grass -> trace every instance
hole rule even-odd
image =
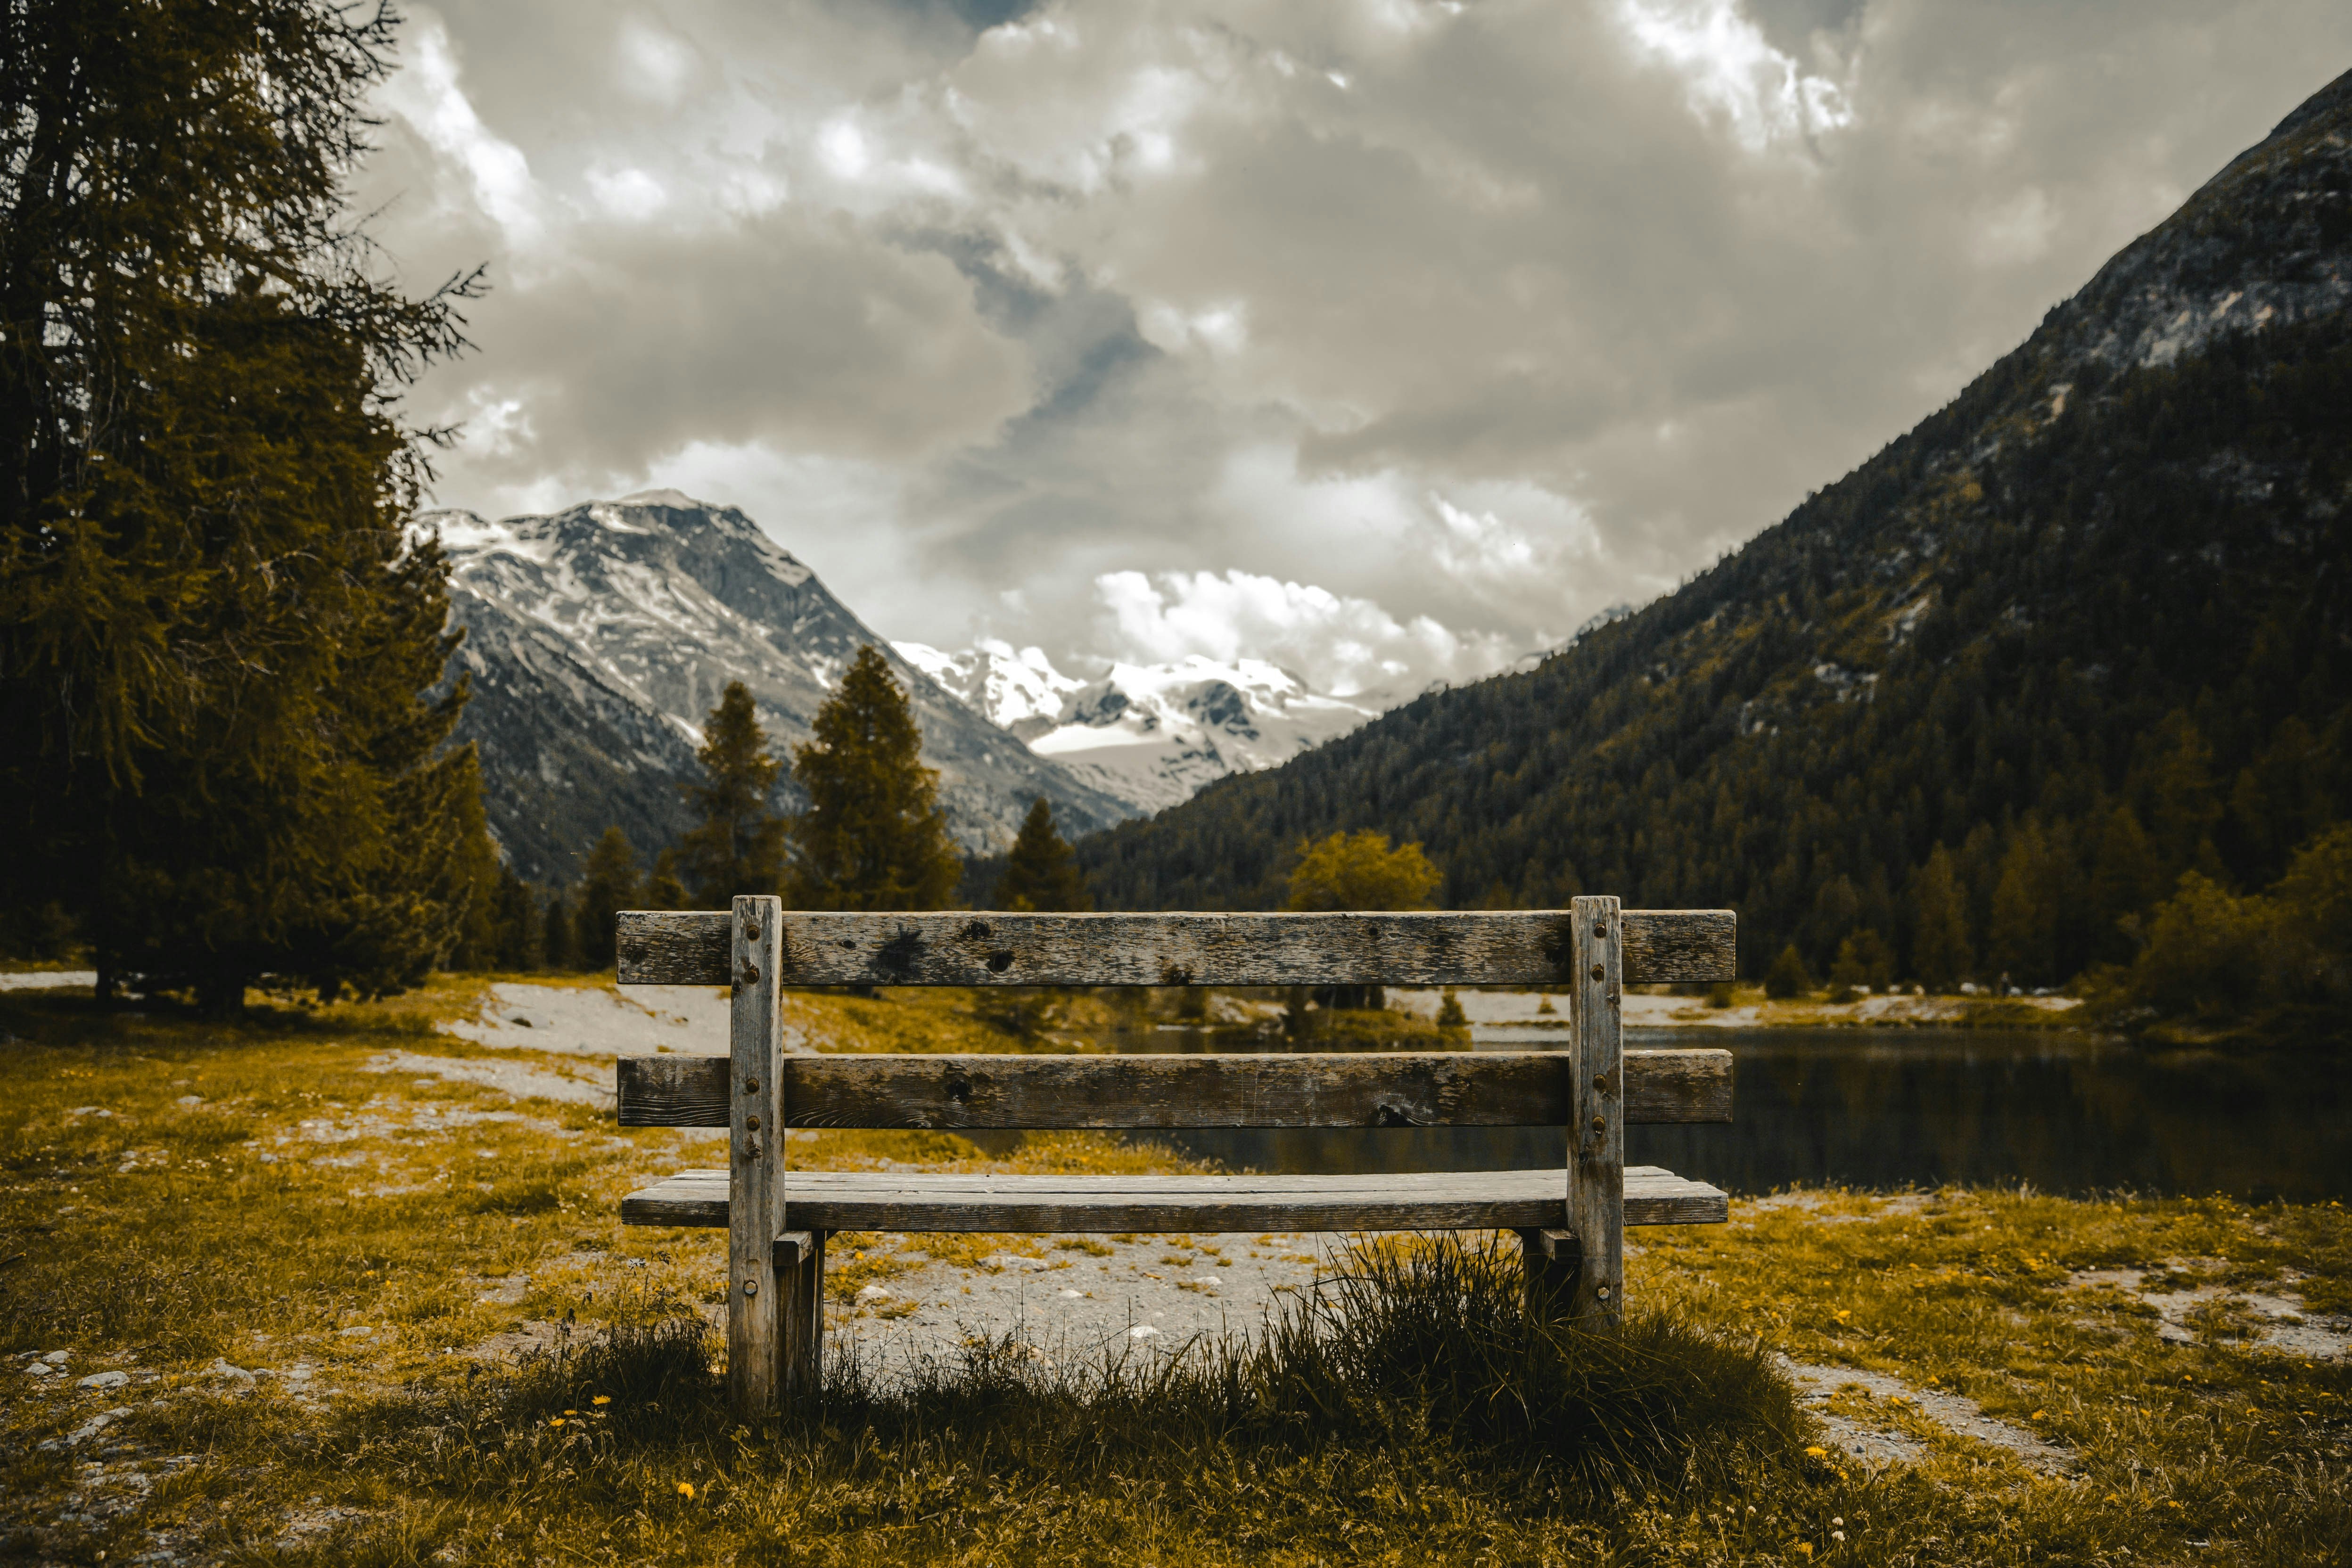
[[[2347,1368],[2263,1349],[2243,1310],[2219,1294],[2172,1343],[2138,1294],[2077,1277],[2130,1266],[2165,1288],[2298,1290],[2314,1312],[2352,1312],[2352,1228],[2340,1207],[1971,1190],[1895,1196],[1815,1191],[1737,1206],[1732,1226],[1635,1231],[1628,1295],[1641,1311],[1618,1337],[1579,1337],[1524,1319],[1509,1245],[1366,1243],[1257,1341],[1055,1368],[1002,1341],[902,1383],[840,1365],[815,1416],[755,1431],[727,1419],[711,1367],[721,1259],[716,1234],[620,1228],[617,1197],[664,1168],[708,1162],[710,1140],[614,1127],[604,1113],[368,1070],[477,994],[455,982],[379,1007],[274,1010],[233,1030],[165,1013],[107,1017],[51,993],[0,995],[11,1087],[0,1134],[0,1558],[91,1563],[160,1551],[217,1563],[2324,1563],[2347,1560]],[[1916,1435],[1920,1462],[1872,1469],[1815,1431],[1763,1357],[1771,1351],[1958,1393],[2078,1456],[2062,1476],[1850,1389],[1832,1408]],[[793,1146],[804,1164],[981,1163],[981,1150],[950,1134],[828,1134]],[[1169,1168],[1167,1151],[1083,1134],[1028,1141],[1006,1163],[1031,1169]],[[907,1266],[898,1237],[839,1237],[830,1250],[835,1299]],[[1085,1257],[1081,1238],[921,1238],[933,1256]],[[79,1448],[41,1448],[114,1408],[130,1412]],[[64,1350],[67,1375],[33,1380],[20,1353]],[[82,1392],[72,1381],[110,1368],[132,1375],[126,1387]],[[1171,1253],[1209,1257],[1215,1238],[1165,1238]],[[214,1361],[310,1377],[214,1374]],[[922,1027],[909,1008],[875,1029]]]

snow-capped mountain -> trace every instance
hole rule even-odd
[[[908,688],[953,832],[969,850],[1003,849],[1036,796],[1044,795],[1073,835],[1133,814],[1122,798],[1035,754],[935,684],[835,598],[813,571],[739,511],[664,490],[492,522],[467,510],[422,513],[415,526],[437,533],[451,560],[451,618],[467,632],[452,664],[471,673],[474,691],[457,735],[478,745],[491,829],[526,878],[568,883],[605,826],[617,822],[644,854],[674,841],[690,821],[679,784],[698,779],[699,727],[730,680],[741,680],[752,694],[777,757],[806,738],[814,714],[864,643],[880,648]]]
[[[1154,811],[1188,799],[1204,785],[1233,773],[1275,766],[1376,717],[1381,707],[1312,691],[1298,677],[1269,662],[1245,659],[1224,664],[1197,655],[1169,664],[1113,664],[1107,674],[1088,681],[1062,674],[1037,647],[1016,650],[1000,640],[986,639],[953,653],[912,642],[897,644],[898,651],[944,687],[1047,758],[1140,811]]]

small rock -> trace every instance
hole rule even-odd
[[[129,1373],[118,1370],[111,1370],[85,1376],[78,1381],[77,1386],[87,1389],[99,1390],[109,1390],[124,1386],[130,1380]]]
[[[888,1289],[877,1283],[869,1283],[859,1290],[856,1299],[861,1301],[877,1301],[888,1298],[892,1293]]]
[[[1213,1288],[1221,1286],[1222,1281],[1220,1277],[1213,1275],[1203,1275],[1195,1279],[1192,1282],[1197,1285]]]
[[[174,1103],[185,1107],[198,1106],[204,1103],[203,1096],[194,1094],[180,1096]]]
[[[338,1331],[339,1335],[344,1337],[363,1337],[373,1335],[375,1331],[373,1327],[366,1325],[354,1325],[343,1328]]]
[[[1059,1298],[1068,1300],[1084,1298],[1085,1293],[1074,1288],[1066,1288],[1058,1292]]]
[[[122,1406],[100,1412],[69,1433],[66,1440],[70,1445],[79,1444],[100,1433],[116,1421],[131,1414],[130,1407]]]
[[[211,1375],[229,1378],[249,1384],[256,1383],[257,1375],[252,1371],[236,1366],[221,1358],[216,1358],[205,1371]]]
[[[68,1350],[59,1350],[47,1353],[41,1358],[44,1363],[53,1367],[62,1366],[69,1358],[72,1353]]]
[[[57,1375],[58,1368],[45,1362],[34,1361],[26,1369],[29,1376],[45,1377]]]
[[[1160,1330],[1150,1324],[1140,1324],[1133,1327],[1128,1332],[1130,1339],[1140,1340],[1159,1336]]]

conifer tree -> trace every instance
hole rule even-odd
[[[684,787],[701,821],[685,835],[679,847],[685,879],[700,908],[726,909],[737,894],[774,894],[783,881],[785,821],[768,807],[782,766],[767,752],[767,738],[748,690],[740,681],[730,681],[707,718],[703,743],[696,754],[705,772],[704,783]]]
[[[1946,846],[1938,843],[1914,879],[1915,929],[1913,940],[1913,970],[1929,991],[1947,991],[1974,971],[1974,955],[1969,936],[1965,898],[1955,871],[1953,857]]]
[[[467,693],[461,681],[431,701],[450,649],[440,552],[405,537],[427,434],[403,425],[395,399],[425,361],[462,347],[457,307],[471,278],[418,300],[384,283],[345,214],[347,176],[365,150],[366,97],[390,69],[394,13],[317,0],[22,0],[0,23],[0,830],[16,850],[0,866],[0,902],[67,904],[94,945],[104,992],[128,972],[152,988],[188,987],[211,1011],[232,1011],[259,977],[377,994],[415,982],[458,943],[482,868],[459,810],[474,765],[442,747]]]
[[[588,857],[580,899],[573,913],[576,959],[582,968],[598,970],[613,967],[616,958],[616,915],[621,909],[637,907],[639,894],[637,862],[634,848],[617,824],[607,827]]]
[[[561,887],[550,890],[542,916],[542,956],[545,966],[551,970],[569,971],[579,967],[576,953],[574,905]]]
[[[958,883],[961,862],[936,800],[937,774],[920,762],[920,737],[905,692],[877,649],[863,647],[838,687],[814,716],[812,741],[794,748],[793,775],[810,804],[793,821],[788,897],[799,907],[814,910],[919,910],[942,907]]]
[[[994,894],[998,907],[1011,911],[1072,912],[1091,909],[1072,849],[1056,830],[1047,800],[1036,798],[1009,852]]]
[[[678,857],[675,848],[665,847],[657,856],[653,870],[647,879],[643,895],[644,906],[651,910],[676,911],[691,908],[689,896],[678,870]]]
[[[492,898],[492,917],[495,935],[495,967],[505,971],[530,971],[542,967],[544,943],[538,903],[532,889],[509,864],[501,865]]]

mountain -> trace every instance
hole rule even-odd
[[[1425,844],[1453,904],[1554,905],[1574,892],[1613,892],[1638,904],[1737,906],[1747,974],[1792,943],[1815,973],[1874,932],[1899,974],[2048,984],[2133,951],[2132,925],[2189,871],[2247,889],[2269,885],[2296,846],[2352,804],[2352,74],[2326,88],[2115,259],[1950,403],[1680,591],[1585,636],[1534,670],[1424,696],[1277,769],[1221,780],[1181,807],[1087,839],[1078,852],[1103,907],[1268,907],[1300,837],[1370,827]]]
[[[895,652],[743,513],[663,490],[492,522],[461,509],[420,514],[415,527],[438,533],[451,563],[451,618],[467,631],[454,664],[470,674],[474,693],[457,734],[478,745],[491,830],[525,878],[568,883],[604,827],[617,822],[644,853],[673,841],[690,821],[677,785],[698,777],[699,726],[729,680],[741,680],[753,695],[778,757],[806,737],[814,714],[862,644],[880,648],[908,691],[954,834],[970,850],[1003,848],[1035,797],[1044,795],[1073,831],[1108,825],[1130,808],[991,725]]]
[[[1195,655],[1176,663],[1145,665],[1119,663],[1091,682],[1063,674],[1037,647],[1016,651],[1000,640],[983,639],[963,652],[947,653],[916,642],[898,644],[898,652],[981,713],[1082,779],[1145,813],[1181,802],[1215,779],[1278,764],[1369,721],[1378,707],[1311,691],[1297,675],[1265,661],[1244,659],[1227,664]]]

